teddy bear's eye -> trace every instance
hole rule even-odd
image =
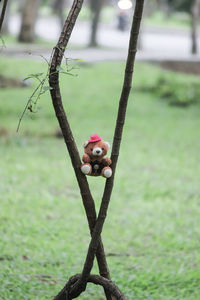
[[[91,148],[91,151],[93,151],[93,148]]]
[[[104,148],[101,149],[104,150]]]

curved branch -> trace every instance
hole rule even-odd
[[[7,5],[8,1],[9,0],[4,0],[4,1],[1,14],[0,19],[0,33],[2,28],[2,27],[5,15]]]
[[[114,137],[111,157],[112,161],[113,176],[107,180],[98,217],[96,222],[96,215],[94,201],[90,192],[86,177],[81,172],[80,167],[81,163],[79,154],[63,107],[62,102],[59,85],[59,73],[56,68],[61,64],[65,49],[83,2],[83,0],[74,0],[73,4],[56,47],[55,48],[51,63],[49,82],[52,88],[51,93],[54,108],[66,143],[77,178],[88,220],[92,236],[82,274],[77,277],[75,281],[68,281],[67,286],[68,299],[72,299],[77,297],[85,290],[87,283],[91,278],[90,274],[96,254],[101,274],[104,271],[109,278],[109,273],[101,240],[101,233],[106,216],[114,182],[114,176],[119,153],[128,100],[132,82],[132,76],[135,58],[138,37],[143,8],[144,0],[136,0],[136,4],[130,38],[128,54],[122,91],[119,104],[118,113]],[[63,295],[59,293],[55,299],[61,300]],[[106,294],[111,291],[109,289],[104,287]],[[126,299],[123,295],[116,299]],[[111,295],[108,295],[107,299],[111,299]],[[104,265],[102,269],[102,261]],[[115,296],[113,291],[112,295]],[[102,260],[100,264],[100,259]]]
[[[72,298],[78,297],[76,296],[79,295],[80,287],[84,288],[86,285],[92,268],[95,255],[98,245],[103,226],[105,220],[110,199],[113,187],[115,171],[119,154],[120,147],[125,119],[126,114],[126,110],[129,96],[132,85],[132,76],[134,67],[135,57],[137,50],[137,43],[142,16],[144,3],[144,0],[136,0],[136,4],[134,13],[133,20],[130,37],[128,54],[125,71],[124,80],[122,91],[119,104],[118,113],[116,124],[111,157],[113,174],[111,178],[107,179],[102,200],[96,224],[92,234],[92,238],[90,243],[81,278],[78,284],[75,284],[71,291]]]
[[[95,275],[89,275],[88,279],[88,283],[93,283],[93,284],[102,286],[103,288],[113,296],[114,296],[116,300],[127,300],[119,289],[112,281],[105,278],[101,276]],[[69,293],[72,286],[81,279],[82,274],[78,274],[71,277],[65,286],[60,292],[54,299],[55,300],[70,300],[72,299]]]
[[[50,66],[49,84],[52,88],[50,92],[55,112],[66,144],[77,179],[81,194],[83,203],[87,217],[91,234],[96,222],[96,214],[94,201],[90,191],[88,183],[85,175],[83,175],[80,169],[81,162],[77,147],[66,115],[63,107],[59,84],[59,73],[56,68],[61,64],[67,44],[71,35],[74,26],[77,18],[82,6],[83,0],[74,0],[72,7],[66,20],[58,42],[54,50]],[[100,237],[98,248],[96,254],[98,264],[100,272],[102,276],[109,279],[110,277],[109,271],[106,260],[103,244]],[[107,300],[111,299],[107,294]]]

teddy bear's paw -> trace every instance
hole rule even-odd
[[[90,174],[91,170],[91,167],[88,165],[83,165],[81,168],[82,173],[86,175]]]
[[[103,172],[103,176],[106,178],[110,178],[112,175],[112,171],[109,167],[109,169],[107,169]]]

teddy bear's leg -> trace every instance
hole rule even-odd
[[[86,175],[90,175],[92,171],[92,168],[90,164],[88,163],[86,163],[82,165],[81,168],[82,173]]]
[[[109,167],[104,167],[102,170],[101,175],[106,178],[110,178],[112,175],[112,169]]]

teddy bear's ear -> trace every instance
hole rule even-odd
[[[105,143],[107,146],[109,150],[110,146],[109,142],[105,142]]]
[[[84,148],[86,148],[89,143],[88,141],[85,141],[83,145]]]

